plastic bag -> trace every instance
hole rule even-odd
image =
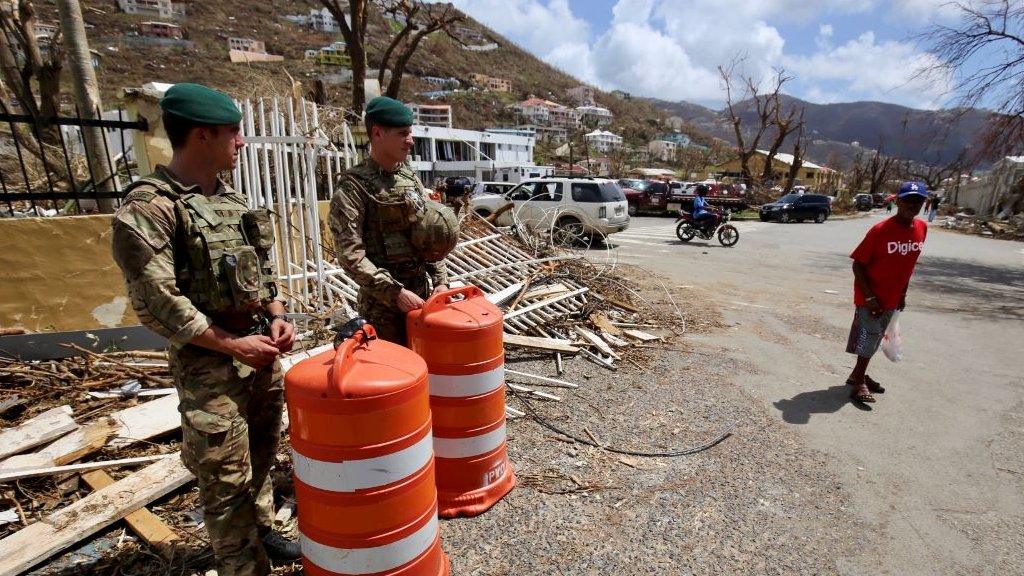
[[[883,336],[881,347],[884,354],[891,362],[901,362],[903,355],[902,341],[899,324],[899,311],[894,311]]]

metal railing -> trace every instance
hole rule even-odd
[[[146,120],[126,121],[124,110],[110,110],[100,119],[90,119],[79,116],[35,118],[29,115],[0,113],[0,187],[0,216],[45,216],[94,212],[112,199],[116,201],[123,197],[125,186],[137,178],[138,170],[134,158],[135,131],[147,131]],[[89,150],[88,138],[83,137],[83,128],[101,128],[104,151]],[[106,166],[94,166],[95,158],[106,158]]]

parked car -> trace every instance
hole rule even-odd
[[[674,215],[681,209],[691,211],[696,188],[700,183],[708,187],[706,198],[709,204],[719,207],[727,211],[740,211],[746,209],[745,189],[740,184],[729,184],[710,181],[702,182],[685,182],[671,192],[667,208],[670,213]]]
[[[514,208],[500,213],[495,223],[500,226],[509,226],[517,221],[534,230],[555,232],[563,242],[596,234],[606,235],[628,229],[630,219],[626,198],[618,184],[612,180],[588,177],[557,177],[525,180],[504,195],[484,194],[471,198],[470,206],[478,214],[485,217],[500,211],[511,202]]]
[[[514,188],[516,184],[511,182],[492,182],[482,181],[476,183],[473,187],[471,194],[473,196],[484,194],[493,194],[502,195]]]
[[[831,214],[831,206],[828,196],[813,194],[802,194],[790,193],[773,202],[762,205],[760,209],[760,221],[776,220],[782,222],[813,220],[818,223],[824,223]]]
[[[873,207],[873,199],[871,194],[863,193],[861,194],[857,194],[854,198],[854,204],[855,208],[859,211],[870,211]]]
[[[630,216],[634,216],[641,212],[664,212],[666,206],[668,191],[664,183],[655,181],[634,179],[620,179],[617,183],[624,194],[628,204],[628,212]]]

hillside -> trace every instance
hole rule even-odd
[[[313,0],[187,2],[187,18],[175,22],[184,27],[192,47],[166,47],[129,43],[126,39],[146,17],[121,13],[114,1],[82,0],[91,47],[103,56],[98,72],[103,98],[108,107],[117,100],[122,88],[154,81],[170,83],[188,81],[210,84],[239,98],[291,94],[290,77],[302,82],[306,92],[312,89],[316,75],[338,71],[335,67],[319,65],[303,59],[305,50],[324,46],[340,39],[340,35],[318,34],[283,19],[284,14],[303,14],[323,5]],[[435,102],[452,104],[455,126],[472,129],[511,124],[514,120],[506,110],[507,105],[534,95],[570,105],[564,91],[580,84],[578,80],[546,64],[467,16],[466,26],[478,29],[501,46],[492,52],[467,51],[441,33],[423,40],[404,77],[401,98],[411,102],[428,102],[414,94],[437,88],[419,80],[419,76],[457,77],[467,87],[472,72],[510,79],[514,88],[511,94],[491,92],[460,92]],[[599,91],[595,100],[615,113],[615,122],[610,128],[631,144],[642,145],[661,131],[666,112],[644,100],[621,100]],[[265,41],[268,53],[284,55],[284,63],[231,63],[228,58],[227,37],[245,37]],[[368,25],[370,68],[375,68],[393,27],[377,16]],[[327,85],[328,105],[346,106],[350,101],[350,87],[346,85]],[[40,3],[41,20],[56,21],[56,8],[50,3]]]
[[[918,110],[881,102],[861,102],[826,104],[815,104],[783,95],[784,106],[793,104],[804,108],[810,143],[809,156],[815,162],[824,162],[831,157],[845,163],[865,149],[881,148],[887,154],[920,162],[935,164],[947,163],[955,159],[961,151],[970,147],[984,128],[989,113],[979,110]],[[733,130],[726,113],[686,102],[671,102],[652,100],[654,104],[673,115],[679,116],[705,132],[728,141],[734,141]],[[754,123],[757,117],[751,100],[736,105],[745,123]]]

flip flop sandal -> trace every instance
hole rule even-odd
[[[881,394],[885,393],[886,389],[878,382],[874,380],[869,376],[865,375],[865,382],[871,392]]]
[[[854,390],[850,393],[850,398],[856,402],[865,403],[872,403],[876,402],[875,397],[870,392],[861,392],[862,389],[867,389],[867,385],[859,386],[848,380],[846,384],[855,386]]]

